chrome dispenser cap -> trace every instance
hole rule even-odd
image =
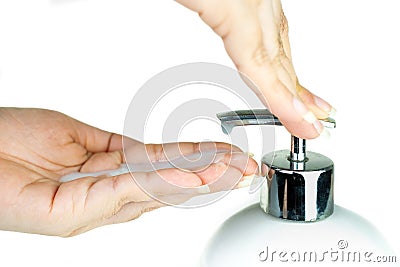
[[[265,176],[266,182],[262,188],[260,203],[262,209],[267,213],[276,217],[289,220],[310,222],[320,220],[329,216],[333,213],[334,205],[333,197],[334,165],[332,161],[326,156],[316,153],[306,151],[306,140],[291,136],[291,149],[272,152],[264,156],[262,160],[262,169],[267,169]],[[259,125],[266,125],[279,126],[283,124],[267,109],[257,110],[246,110],[221,113],[217,115],[221,122],[222,129],[225,133],[229,133],[234,126]],[[331,117],[320,121],[325,127],[332,128],[336,128],[336,123]]]

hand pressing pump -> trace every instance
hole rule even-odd
[[[385,255],[389,257],[395,255],[377,229],[367,221],[358,215],[352,212],[334,204],[333,192],[334,176],[334,162],[324,155],[306,150],[306,140],[291,136],[291,150],[281,150],[272,152],[263,156],[261,166],[261,172],[265,180],[260,193],[260,203],[254,204],[246,208],[229,218],[219,229],[210,242],[201,259],[201,266],[214,267],[229,266],[246,267],[270,265],[274,266],[295,263],[302,265],[313,263],[317,263],[324,266],[331,266],[366,263],[373,267],[379,256]],[[223,131],[228,134],[234,127],[250,125],[263,125],[278,126],[282,125],[278,118],[265,109],[260,110],[250,110],[221,113],[217,115],[221,123]],[[330,117],[320,122],[326,127],[335,128],[337,123]]]

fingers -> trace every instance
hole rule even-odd
[[[238,181],[244,176],[249,176],[253,174],[257,173],[258,167],[257,163],[251,158],[249,158],[247,154],[243,153],[236,153],[232,154],[224,154],[218,155],[216,159],[214,164],[205,169],[201,171],[196,173],[200,178],[204,184],[212,184],[223,176],[228,169],[228,167],[232,167],[239,172],[236,176],[231,176],[229,179]]]
[[[279,117],[285,127],[293,134],[302,138],[314,138],[320,135],[323,131],[322,125],[317,119],[317,117],[309,107],[303,103],[302,99],[298,97],[296,88],[297,78],[291,60],[291,56],[288,35],[288,26],[280,5],[275,3],[277,1],[261,1],[261,4],[257,7],[258,13],[258,26],[261,30],[262,47],[253,48],[254,56],[243,60],[238,67],[240,71],[244,72],[257,86],[256,90],[261,90],[261,94],[266,98],[266,103],[272,113]]]
[[[276,58],[284,54],[283,48],[281,44],[280,27],[280,21],[281,11],[280,3],[274,3],[277,1],[260,1],[260,3],[257,7],[253,7],[256,9],[255,13],[257,13],[256,19],[258,20],[259,27],[262,33],[262,37],[263,45],[266,51],[268,58],[272,61]]]
[[[76,142],[83,145],[87,150],[94,153],[99,152],[110,152],[118,150],[122,150],[122,136],[118,134],[106,132],[91,126],[78,123],[76,135]]]
[[[321,98],[315,95],[308,90],[302,86],[298,84],[297,87],[297,91],[300,98],[307,106],[316,116],[317,117],[321,119],[333,116],[335,115],[335,109],[327,102]]]
[[[111,152],[119,150],[122,150],[123,146],[122,139],[121,135],[104,131],[86,124],[71,118],[73,131],[71,133],[73,140],[77,143],[81,145],[90,152],[94,153],[101,152]],[[130,139],[132,143],[137,142],[136,140]]]
[[[105,224],[127,221],[136,218],[144,212],[166,205],[178,205],[194,197],[214,192],[225,191],[235,188],[245,175],[252,175],[258,171],[257,163],[245,153],[226,153],[217,156],[214,162],[201,171],[195,172],[178,169],[165,169],[149,172],[140,172],[124,174],[112,177],[88,177],[59,184],[57,190],[52,190],[49,195],[50,207],[49,216],[56,221],[63,217],[63,223],[58,225],[54,231],[63,233],[62,235],[69,236],[77,234]],[[138,206],[132,203],[139,203]]]
[[[281,12],[281,16],[280,31],[280,35],[281,43],[284,53],[289,60],[292,61],[291,48],[289,40],[289,28],[287,19],[282,9]]]
[[[302,87],[298,87],[297,77],[291,59],[292,59],[288,34],[288,24],[282,10],[280,0],[242,1],[189,1],[181,0],[180,2],[199,13],[201,17],[216,33],[222,37],[227,52],[243,76],[254,83],[251,87],[269,109],[281,120],[284,125],[292,134],[302,138],[314,138],[324,133],[322,125],[317,118],[326,118],[332,107],[328,103]]]
[[[247,11],[250,15],[237,15],[233,18],[229,28],[229,34],[223,39],[228,53],[240,71],[252,81],[256,86],[252,87],[256,94],[264,98],[264,102],[268,107],[282,122],[287,129],[293,134],[302,138],[314,138],[320,135],[323,129],[316,117],[302,101],[297,97],[296,88],[296,84],[297,80],[292,63],[286,53],[289,48],[287,44],[283,45],[281,38],[281,28],[284,27],[282,34],[287,34],[287,25],[281,26],[282,22],[280,5],[273,5],[273,1],[260,1],[260,5],[255,5],[248,7]],[[277,12],[280,17],[276,17]]]
[[[162,196],[179,195],[193,195],[205,193],[203,185],[218,181],[218,185],[212,188],[214,192],[220,190],[225,190],[232,189],[240,180],[245,175],[251,175],[258,171],[257,163],[246,154],[242,153],[235,153],[222,156],[214,163],[210,165],[202,172],[188,172],[184,170],[174,169],[165,169],[149,172],[141,172],[129,174],[125,174],[113,177],[84,178],[63,184],[63,191],[67,190],[79,189],[72,192],[75,196],[74,199],[84,202],[81,206],[89,210],[98,209],[102,210],[115,209],[115,206],[120,206],[132,201],[137,202],[151,201]]]
[[[203,185],[213,186],[213,183],[218,181],[219,185],[212,188],[213,192],[232,189],[240,180],[245,175],[250,175],[256,173],[258,169],[257,163],[245,153],[226,153],[217,155],[216,160],[212,163],[208,165],[200,171],[194,172],[188,171],[184,169],[172,169],[172,168],[143,173],[133,173],[133,178],[139,186],[151,196],[156,197],[167,195],[180,194],[193,194],[204,193]]]
[[[111,170],[120,168],[121,163],[123,163],[123,154],[121,150],[117,151],[109,152],[101,152],[93,154],[82,166],[80,170],[80,172],[84,173],[87,172],[96,172],[106,170]]]
[[[124,144],[125,148],[124,152],[128,163],[134,162],[135,163],[142,163],[150,161],[152,162],[165,161],[171,161],[175,159],[184,157],[184,156],[193,154],[198,153],[211,153],[215,154],[219,152],[238,151],[242,151],[237,147],[230,144],[219,142],[204,142],[198,143],[184,142],[178,143],[156,144],[140,144],[136,143],[132,145],[126,143],[124,138]],[[201,159],[201,154],[199,156]]]
[[[227,154],[218,154],[214,163],[197,172],[189,172],[185,170],[173,169],[164,169],[149,173],[134,173],[133,177],[136,183],[144,192],[137,191],[137,194],[132,194],[134,201],[150,201],[150,199],[159,199],[165,203],[166,199],[171,199],[167,204],[179,204],[199,194],[221,191],[222,190],[226,191],[235,188],[240,188],[244,186],[248,186],[251,179],[258,171],[257,163],[253,159],[249,159],[248,154],[243,153]],[[134,185],[127,179],[127,174],[114,177],[96,177],[104,181],[112,179],[115,184],[123,185],[125,189],[129,188],[126,184],[120,181],[128,181],[128,184]],[[130,198],[123,197],[127,202]]]

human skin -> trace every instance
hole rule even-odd
[[[311,139],[327,132],[317,119],[323,119],[333,114],[334,110],[330,104],[300,85],[293,65],[288,33],[288,23],[282,9],[281,0],[176,0],[181,4],[198,13],[201,19],[222,38],[226,51],[239,71],[249,79],[255,86],[250,85],[251,88],[271,111],[277,116],[290,133],[298,137]]]
[[[58,112],[47,110],[37,109],[0,108],[0,229],[6,230],[58,236],[72,236],[103,225],[124,222],[135,219],[143,213],[166,205],[156,199],[159,194],[176,202],[184,202],[203,190],[194,190],[219,179],[238,179],[234,183],[239,182],[242,177],[254,174],[257,170],[257,163],[237,148],[225,143],[206,143],[201,145],[197,143],[153,144],[145,145],[140,142],[130,139],[130,148],[138,162],[147,159],[153,162],[165,160],[166,156],[183,155],[209,150],[222,153],[217,154],[218,161],[213,162],[197,172],[188,172],[178,169],[167,169],[145,173],[124,174],[115,176],[87,177],[67,182],[60,182],[61,176],[73,172],[93,172],[118,168],[124,161],[122,149],[122,136],[97,129]],[[150,185],[155,195],[148,195],[141,188],[137,181]],[[176,186],[165,186],[165,181]],[[188,194],[188,188],[193,190]]]
[[[114,176],[88,177],[63,183],[58,180],[64,175],[75,171],[90,172],[117,168],[124,160],[122,149],[122,136],[97,129],[57,112],[37,109],[22,109],[0,108],[0,208],[0,229],[50,235],[69,236],[75,235],[103,225],[128,221],[137,218],[143,213],[165,205],[152,196],[145,193],[136,182],[140,180],[152,185],[157,194],[169,197],[176,202],[184,201],[193,196],[187,194],[187,188],[197,188],[220,179],[232,178],[236,183],[243,177],[257,172],[257,164],[245,154],[230,145],[221,143],[210,143],[205,145],[215,151],[226,151],[218,154],[220,160],[211,164],[204,170],[197,172],[187,172],[177,169],[169,169],[147,173],[137,173]],[[288,25],[279,0],[178,0],[178,2],[198,13],[203,21],[208,25],[222,38],[227,52],[240,72],[257,85],[251,87],[269,109],[278,116],[286,128],[294,135],[304,138],[315,138],[325,132],[317,118],[326,118],[333,112],[332,106],[300,85],[293,66],[288,35]],[[165,159],[166,155],[182,153],[186,155],[201,150],[197,143],[189,143],[162,145],[146,145],[131,139],[131,149],[140,161],[145,157],[155,161]],[[178,186],[167,188],[159,181],[167,181]]]

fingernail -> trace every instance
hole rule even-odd
[[[331,135],[330,134],[329,130],[325,128],[318,134],[320,134],[319,137],[322,137],[324,139],[329,139]]]
[[[313,125],[315,129],[318,133],[320,135],[325,129],[325,128],[319,120],[316,120],[313,124]]]
[[[206,194],[211,192],[210,187],[207,185],[201,185],[203,186],[196,187],[198,193],[201,194]]]
[[[328,138],[330,137],[330,133],[322,124],[319,120],[318,120],[313,123],[314,128],[315,128],[319,135],[319,137]]]
[[[254,157],[254,153],[248,152],[248,156],[251,158],[253,158]]]
[[[328,112],[328,116],[332,118],[334,118],[337,112],[337,110],[333,107],[330,108],[332,109]]]
[[[318,121],[315,115],[307,108],[303,102],[296,97],[294,97],[293,100],[293,105],[296,111],[302,116],[304,120],[312,124],[313,124],[317,121]]]
[[[336,109],[333,107],[328,103],[324,100],[317,96],[314,96],[314,100],[316,105],[327,113],[329,117],[334,117],[336,114]]]

